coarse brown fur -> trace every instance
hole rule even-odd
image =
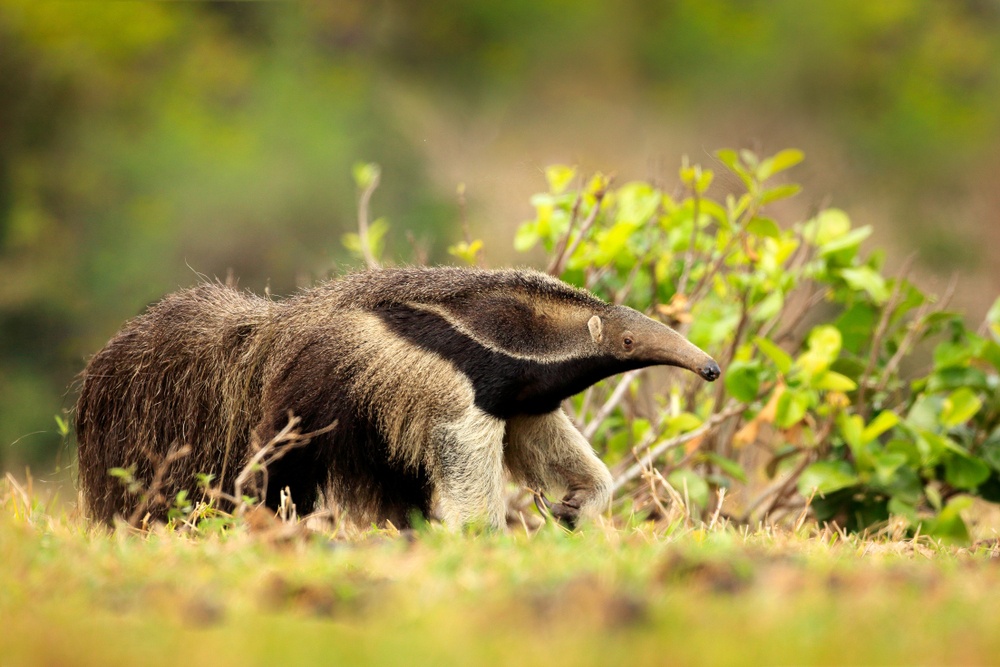
[[[632,310],[611,305],[543,274],[527,270],[415,269],[365,271],[328,282],[281,302],[264,299],[218,284],[204,284],[168,296],[128,324],[87,364],[76,415],[81,485],[88,513],[103,522],[134,511],[138,498],[107,471],[132,466],[139,484],[150,485],[157,463],[185,444],[191,454],[171,461],[161,480],[162,495],[168,499],[184,488],[193,494],[196,473],[214,474],[214,484],[228,491],[258,444],[267,442],[295,415],[302,433],[337,426],[270,465],[266,501],[274,507],[280,490],[288,486],[299,509],[310,509],[323,493],[359,522],[386,521],[405,526],[414,511],[428,516],[433,511],[451,526],[481,519],[497,527],[503,523],[503,488],[508,476],[533,488],[567,491],[556,511],[570,520],[603,511],[610,498],[611,481],[605,466],[559,408],[561,400],[612,374],[652,364],[682,365],[714,381],[720,371],[709,357],[668,328]],[[149,508],[155,517],[165,514],[162,505]]]

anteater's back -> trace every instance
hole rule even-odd
[[[170,295],[128,323],[90,361],[83,375],[83,385],[76,412],[80,480],[87,510],[93,518],[109,522],[117,512],[127,518],[132,512],[162,514],[163,499],[140,500],[143,494],[174,494],[180,489],[194,489],[196,472],[216,472],[216,484],[232,478],[242,465],[251,431],[261,417],[253,411],[259,403],[266,345],[260,341],[276,304],[218,284],[206,284]],[[125,484],[109,477],[110,468],[133,468],[133,475],[143,488],[129,492]],[[167,464],[168,457],[185,445],[191,445],[190,453]],[[214,470],[218,460],[226,461],[221,470]]]

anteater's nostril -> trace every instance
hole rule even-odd
[[[719,378],[721,374],[721,371],[718,365],[715,361],[710,361],[701,368],[700,375],[706,380],[713,381]]]

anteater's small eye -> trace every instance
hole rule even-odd
[[[633,343],[633,339],[630,337],[626,337],[623,339],[623,343],[625,347],[631,347]]]

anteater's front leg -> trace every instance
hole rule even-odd
[[[504,495],[503,443],[505,428],[504,422],[470,405],[459,419],[439,427],[435,436],[435,457],[432,474],[438,501],[438,510],[444,523],[453,529],[483,521],[490,528],[500,529],[505,526],[506,509]]]
[[[549,506],[553,516],[573,526],[579,517],[595,516],[605,511],[610,504],[612,484],[610,473],[583,436],[573,425],[562,410],[538,416],[518,416],[508,420],[505,462],[515,480],[539,491],[549,491],[557,488],[566,490],[562,501]]]

